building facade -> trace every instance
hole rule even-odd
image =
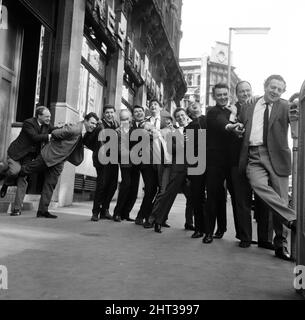
[[[212,48],[210,55],[204,55],[199,58],[184,58],[179,60],[187,85],[187,91],[181,104],[185,107],[197,101],[199,101],[205,113],[206,108],[215,105],[215,102],[212,96],[212,89],[215,84],[222,82],[227,84],[228,78],[228,45],[221,42],[216,42],[216,46]],[[235,86],[240,80],[235,72],[235,68],[232,65],[231,70],[230,101],[235,102]]]
[[[113,104],[118,112],[123,108],[131,108],[136,104],[146,107],[151,98],[158,98],[169,111],[180,102],[186,90],[186,84],[178,62],[181,34],[181,0],[43,0],[0,0],[1,7],[0,52],[0,162],[5,159],[8,145],[19,133],[24,120],[33,116],[37,103],[50,107],[54,124],[79,121],[87,113],[92,111],[101,116],[104,104]],[[78,168],[67,162],[53,197],[60,206],[71,204],[76,193],[90,192],[94,190],[95,171],[92,165],[90,150],[85,150],[85,160]],[[32,178],[29,193],[39,193],[37,183],[38,179]]]

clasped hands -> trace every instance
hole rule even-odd
[[[225,129],[228,131],[232,132],[238,136],[236,137],[242,138],[245,131],[244,125],[242,123],[236,122],[238,123],[231,123],[226,125]]]

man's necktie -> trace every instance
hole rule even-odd
[[[154,127],[157,128],[158,118],[155,118],[154,123]]]
[[[265,103],[265,109],[264,114],[263,131],[263,145],[266,146],[267,146],[267,140],[268,130],[269,114],[269,103]]]

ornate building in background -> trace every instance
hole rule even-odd
[[[184,58],[179,60],[181,68],[182,68],[187,86],[187,91],[182,103],[186,107],[195,101],[199,101],[201,103],[204,113],[207,106],[208,107],[216,104],[212,96],[212,87],[216,84],[222,82],[227,84],[228,78],[228,44],[217,41],[215,47],[212,48],[210,56],[205,55],[200,58]],[[240,80],[235,72],[235,68],[232,65],[231,70],[230,100],[234,103],[235,99],[235,89],[236,85]]]
[[[180,102],[186,91],[186,84],[178,62],[181,34],[181,0],[4,0],[0,0],[1,9],[0,52],[0,91],[1,95],[0,106],[0,162],[5,159],[8,145],[19,133],[23,121],[33,115],[37,103],[50,107],[54,123],[76,122],[91,110],[101,116],[104,104],[114,104],[118,113],[123,108],[131,108],[136,104],[146,107],[151,98],[156,97],[162,102],[167,110],[172,111]],[[57,202],[59,206],[71,204],[77,193],[85,199],[94,189],[95,171],[92,165],[90,150],[85,150],[85,160],[78,168],[67,162],[56,189],[53,200]],[[34,193],[39,194],[39,179],[31,178],[28,199],[35,199]]]

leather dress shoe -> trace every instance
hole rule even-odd
[[[135,220],[135,224],[138,225],[143,225],[143,219],[139,218],[136,218]]]
[[[296,220],[291,220],[293,221],[289,221],[287,225],[288,228],[292,230],[290,231],[296,232]]]
[[[243,248],[247,248],[251,246],[251,241],[240,241],[239,246],[239,247]]]
[[[133,219],[129,217],[125,219],[127,220],[126,221],[130,222],[134,222],[136,220],[134,219]]]
[[[119,216],[114,216],[113,219],[115,222],[121,222],[121,217]]]
[[[107,210],[101,212],[100,215],[100,219],[105,219],[112,220],[113,218],[109,212],[108,208]]]
[[[211,234],[206,234],[203,239],[202,242],[206,244],[212,243],[213,241],[213,235]]]
[[[91,221],[97,222],[99,219],[98,214],[93,214],[91,218]]]
[[[161,224],[155,223],[154,226],[154,231],[157,233],[162,233],[161,228]]]
[[[271,242],[265,241],[258,241],[257,246],[258,244],[258,247],[266,249],[273,250],[275,249],[273,244]]]
[[[200,231],[196,231],[192,234],[191,238],[198,238],[203,237],[203,233],[199,232]]]
[[[195,227],[192,225],[185,223],[184,227],[186,231],[187,230],[195,231]]]
[[[9,185],[3,184],[0,191],[0,197],[3,198],[5,197],[7,192],[8,186]]]
[[[146,221],[143,223],[143,227],[146,228],[153,228],[153,223],[149,222],[150,221]]]
[[[281,259],[288,261],[292,261],[292,260],[286,247],[279,247],[281,248],[276,248],[275,251],[275,256]]]
[[[21,215],[21,211],[19,209],[15,209],[11,212],[10,216],[20,216]]]
[[[37,218],[50,218],[54,219],[58,217],[57,216],[50,213],[48,211],[46,212],[37,211]]]
[[[225,232],[216,231],[216,232],[213,236],[213,238],[217,239],[221,239],[223,237],[224,233]]]
[[[166,228],[170,228],[170,225],[165,222],[163,222],[161,226]]]

